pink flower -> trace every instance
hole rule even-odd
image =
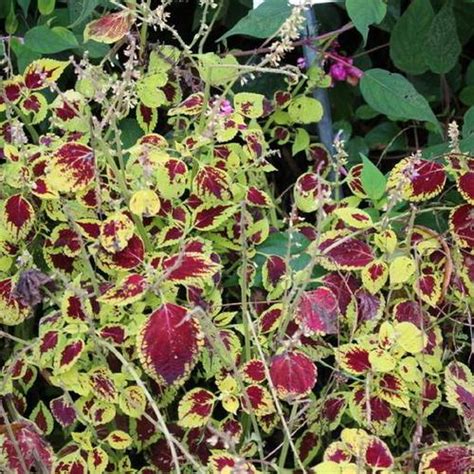
[[[220,115],[224,116],[228,116],[232,114],[234,111],[232,105],[229,100],[226,99],[222,101],[220,105]]]
[[[330,67],[329,73],[333,80],[334,81],[346,81],[350,84],[354,86],[358,84],[360,78],[362,77],[363,73],[362,71],[353,65],[353,58],[343,56],[335,52],[328,54],[330,62],[332,63]]]
[[[348,76],[348,72],[346,66],[339,62],[338,62],[331,65],[329,73],[333,80],[336,81],[344,81],[346,80]]]

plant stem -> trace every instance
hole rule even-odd
[[[283,446],[280,455],[278,464],[279,466],[279,471],[283,471],[284,469],[286,459],[288,455],[288,452],[290,444],[290,440],[287,435],[284,440]],[[291,428],[292,422],[296,416],[297,414],[298,405],[296,404],[297,403],[293,404],[288,425],[291,433]]]

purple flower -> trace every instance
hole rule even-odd
[[[232,114],[234,111],[232,105],[229,100],[226,99],[222,101],[220,105],[220,115],[224,116],[228,116]]]
[[[303,57],[299,57],[297,60],[297,64],[298,68],[302,69],[302,70],[307,68],[307,63],[305,58]]]
[[[332,65],[331,65],[329,73],[333,80],[336,81],[344,81],[346,80],[348,76],[348,72],[346,66],[343,64],[338,62]]]

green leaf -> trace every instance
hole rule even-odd
[[[291,15],[292,9],[287,0],[265,0],[265,2],[255,9],[252,10],[231,29],[218,39],[219,41],[234,35],[244,35],[259,38],[267,38],[276,34],[286,19]]]
[[[287,231],[283,232],[277,232],[271,233],[267,239],[257,247],[257,252],[266,255],[276,255],[285,258],[289,251],[290,255],[296,255],[301,253],[306,250],[310,243],[310,241],[302,234],[298,232],[290,232]]]
[[[399,74],[394,74],[382,69],[372,69],[366,71],[361,81],[361,91],[364,98],[369,105],[374,109],[386,115],[395,119],[405,120],[410,119],[430,122],[439,128],[439,124],[434,114],[425,98],[417,92],[413,86],[406,78]]]
[[[474,135],[474,105],[467,110],[467,111],[464,116],[463,126],[462,131],[462,136],[464,140],[470,136]]]
[[[52,13],[54,11],[56,0],[38,0],[37,3],[39,12],[43,15],[48,15]]]
[[[474,85],[470,85],[468,86],[463,88],[460,93],[459,96],[460,101],[464,104],[468,106],[473,106],[474,104]]]
[[[386,179],[382,172],[365,156],[361,155],[363,166],[361,175],[361,179],[362,185],[366,194],[371,200],[376,201],[380,199],[384,194],[386,187]]]
[[[323,108],[320,102],[312,97],[299,96],[292,100],[288,108],[288,112],[292,121],[296,123],[306,124],[318,122],[320,121],[323,115]]]
[[[308,148],[310,143],[310,137],[308,133],[305,129],[301,128],[296,129],[296,134],[292,148],[292,154],[295,155],[299,152],[304,150]]]
[[[393,122],[381,122],[370,130],[365,137],[366,142],[370,149],[379,150],[385,149],[388,147],[387,151],[393,152],[398,150],[402,151],[406,149],[407,145],[405,137],[401,132],[400,128]]]
[[[368,29],[369,25],[381,23],[387,13],[387,4],[382,0],[346,0],[346,8],[349,16],[357,29],[363,37],[364,43],[367,41]]]
[[[425,44],[434,16],[434,11],[429,1],[425,0],[414,0],[409,6],[394,27],[392,33],[390,40],[390,56],[396,67],[410,74],[421,74],[429,69],[425,61]]]
[[[465,78],[466,85],[474,85],[474,61],[471,61],[466,69]]]
[[[20,6],[25,17],[27,16],[29,7],[30,6],[31,0],[16,0],[18,5]]]
[[[14,53],[16,57],[17,63],[18,73],[22,74],[28,65],[35,60],[41,58],[41,54],[33,51],[22,43],[16,38],[12,38],[11,42],[11,46]]]
[[[214,86],[223,85],[237,78],[239,73],[238,68],[239,64],[236,58],[232,55],[228,55],[221,57],[214,53],[208,53],[202,54],[196,56],[199,62],[199,70],[202,77],[209,85]]]
[[[456,64],[462,49],[458,36],[456,22],[453,10],[453,4],[452,0],[448,0],[434,18],[428,33],[425,51],[425,59],[431,71],[440,74],[449,72]]]
[[[25,45],[32,51],[44,54],[52,54],[67,50],[78,46],[79,44],[73,33],[64,27],[58,27],[50,28],[44,24],[33,28],[25,34]]]
[[[11,35],[15,33],[18,27],[19,22],[18,21],[17,15],[15,13],[15,9],[13,0],[11,0],[10,5],[7,16],[6,15],[5,28],[6,33],[10,34]]]
[[[99,0],[68,0],[68,8],[70,23],[69,28],[73,28],[88,19],[94,11],[100,2]]]

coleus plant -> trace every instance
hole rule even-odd
[[[450,127],[450,153],[431,162],[418,153],[399,162],[386,179],[368,159],[346,171],[346,152],[338,142],[333,158],[303,127],[322,118],[322,105],[308,93],[315,87],[328,87],[332,80],[314,65],[306,75],[286,70],[287,86],[270,97],[252,92],[232,92],[232,85],[249,70],[232,57],[209,53],[192,55],[168,44],[155,48],[144,65],[134,36],[129,34],[136,17],[126,8],[88,24],[85,37],[106,43],[125,42],[124,70],[109,72],[105,66],[43,59],[32,62],[23,73],[3,80],[0,107],[6,119],[1,123],[0,316],[6,347],[0,389],[0,463],[7,472],[25,473],[35,469],[54,473],[153,472],[284,472],[285,468],[316,472],[469,472],[473,455],[467,440],[473,437],[473,373],[456,357],[468,347],[461,330],[470,323],[474,294],[474,236],[473,159],[459,150],[457,128]],[[294,154],[305,152],[310,165],[293,186],[294,203],[288,217],[274,193],[268,175],[279,166],[278,147],[290,142]],[[439,413],[460,425],[457,438],[438,437],[435,419]],[[74,89],[64,90],[57,83],[68,68],[78,74]],[[125,144],[129,119],[134,116],[142,132],[133,143]],[[440,221],[422,219],[433,212],[440,216]],[[342,185],[354,195],[341,198]]]

